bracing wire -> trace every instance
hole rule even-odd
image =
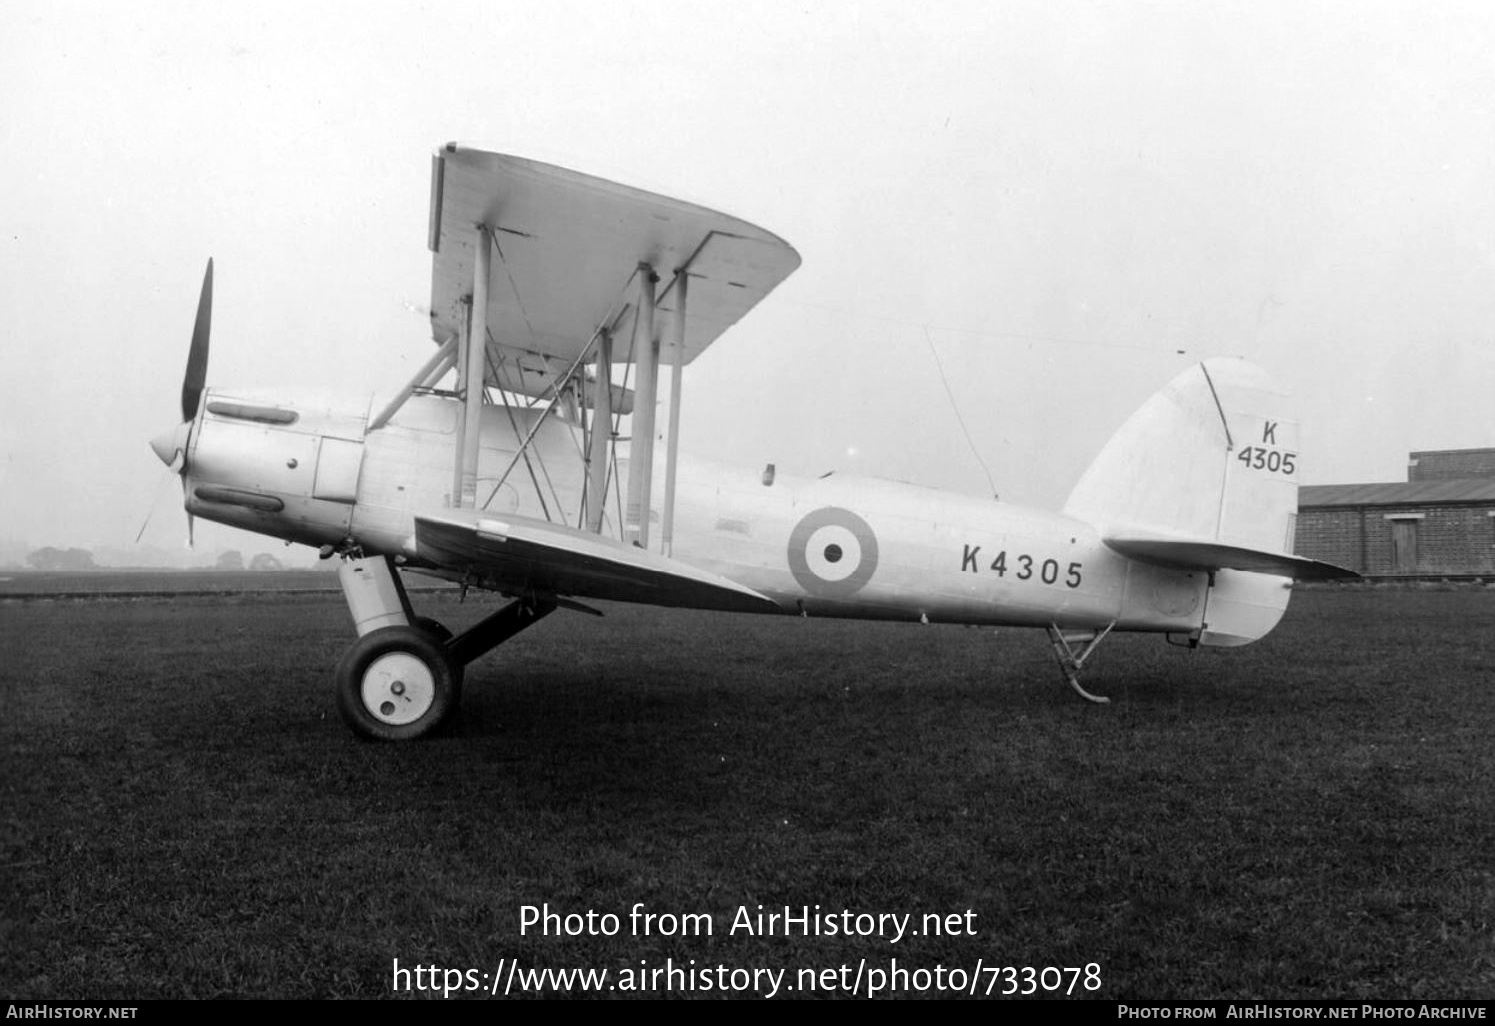
[[[552,379],[552,383],[547,391],[550,397],[544,414],[536,419],[520,446],[521,451],[528,446],[544,419],[549,416],[559,401],[563,392],[562,383],[570,381],[589,353],[609,321],[605,319],[593,332],[587,343],[580,350],[563,377]],[[485,509],[519,461],[520,453],[516,453],[495,485],[488,498],[482,505]],[[624,282],[615,300],[612,309],[616,309],[638,271],[635,269]]]
[[[550,490],[551,496],[563,525],[569,526],[565,516],[563,504],[540,451],[537,447],[534,452],[534,462],[539,465],[540,475],[544,477],[546,485]],[[525,449],[525,461],[547,520],[551,518],[528,452]],[[515,437],[519,437],[520,431],[512,410],[506,401],[505,406]],[[517,373],[522,375],[523,371],[519,358],[515,356],[514,363]],[[501,354],[495,367],[501,367],[504,361]],[[494,340],[490,330],[489,339]],[[533,409],[532,405],[525,409]]]
[[[551,521],[551,517],[547,503],[529,455],[525,450],[524,455],[524,461],[546,520]],[[512,430],[516,439],[520,436],[521,432],[511,406],[507,401],[502,401],[502,405],[508,418]],[[495,370],[502,367],[503,359],[501,355],[495,363]],[[499,398],[503,399],[503,394],[501,389]],[[485,387],[485,399],[488,391]]]
[[[975,444],[957,403],[927,326],[924,330],[924,336],[934,360],[938,373],[951,405],[952,410],[971,450],[986,477],[993,497],[998,493],[990,470]]]
[[[531,345],[536,345],[534,327],[524,305],[522,296],[498,240],[496,232],[489,232],[490,238],[494,249],[498,254],[500,264],[504,270],[514,296],[515,303],[525,323]]]

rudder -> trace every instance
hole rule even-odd
[[[1228,553],[1279,555],[1290,562],[1296,524],[1300,429],[1288,398],[1260,368],[1239,359],[1215,359],[1188,368],[1141,406],[1107,443],[1072,491],[1064,512],[1094,524],[1106,539],[1149,540],[1153,553],[1146,561],[1177,568],[1210,570],[1213,576],[1200,643],[1215,645],[1242,645],[1267,633],[1280,619],[1290,596],[1290,577],[1232,569]],[[1211,548],[1223,554],[1212,563],[1190,555]]]

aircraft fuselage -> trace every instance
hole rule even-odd
[[[1095,527],[1069,516],[907,484],[835,473],[815,479],[721,466],[681,455],[669,556],[759,591],[788,614],[955,623],[1142,630],[1197,635],[1203,622],[1211,575],[1156,567],[1126,558],[1104,545]],[[209,391],[187,457],[187,508],[196,516],[310,546],[359,546],[365,553],[397,556],[412,568],[450,575],[449,568],[423,566],[413,545],[415,515],[452,508],[459,402],[438,396],[414,396],[387,425],[366,431],[369,402],[303,397],[285,403],[251,393]],[[491,405],[483,408],[477,503],[489,511],[577,524],[585,479],[581,431],[558,417],[547,417],[533,436],[527,460],[514,458],[540,411]],[[612,496],[627,476],[627,459],[620,454],[604,517],[604,532],[617,537],[622,505]],[[662,546],[658,484],[651,519],[651,548]]]

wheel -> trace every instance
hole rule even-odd
[[[435,618],[418,616],[411,619],[411,626],[425,633],[436,641],[439,646],[443,646],[454,637],[453,632]],[[448,659],[448,664],[453,676],[455,688],[454,707],[460,706],[462,688],[464,681],[464,667],[453,663]]]
[[[357,639],[340,660],[335,674],[339,710],[351,730],[365,738],[394,741],[415,739],[435,729],[457,705],[457,680],[441,646],[429,635],[416,627],[394,626],[373,631]]]

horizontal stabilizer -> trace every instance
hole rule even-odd
[[[1151,536],[1105,537],[1105,544],[1121,554],[1138,561],[1173,569],[1208,571],[1226,569],[1288,577],[1302,581],[1317,581],[1359,578],[1359,573],[1329,563],[1291,555],[1224,544],[1208,540]]]
[[[447,569],[466,569],[483,579],[484,585],[517,595],[533,593],[729,611],[774,612],[780,608],[764,595],[729,580],[635,546],[570,527],[524,517],[469,510],[448,510],[417,518],[412,555]]]

